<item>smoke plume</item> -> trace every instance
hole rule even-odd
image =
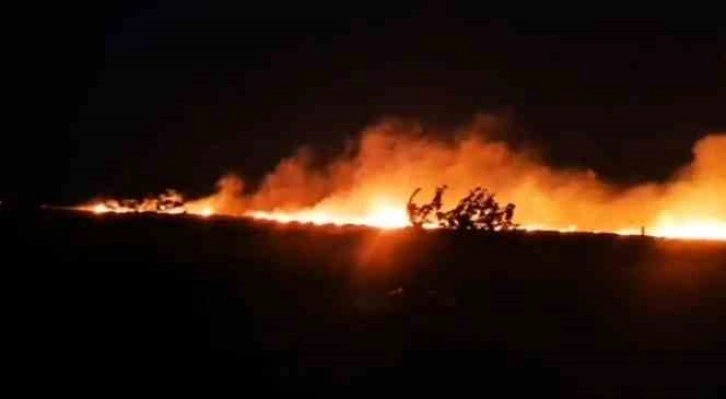
[[[395,209],[405,216],[405,205],[411,192],[418,187],[425,189],[419,201],[427,199],[437,185],[446,184],[450,187],[444,199],[445,208],[452,206],[472,188],[479,186],[495,191],[498,201],[516,203],[516,221],[524,226],[595,231],[619,231],[662,226],[687,220],[708,223],[726,223],[726,150],[726,134],[715,134],[704,137],[693,146],[693,162],[679,170],[666,183],[652,183],[623,188],[602,180],[591,170],[553,168],[543,162],[532,152],[514,149],[504,142],[488,138],[488,130],[497,123],[495,118],[479,118],[472,124],[455,132],[445,140],[426,133],[421,125],[397,120],[382,122],[363,130],[354,151],[346,152],[321,167],[315,165],[314,152],[304,149],[283,160],[264,179],[257,192],[245,192],[242,180],[234,175],[225,176],[218,183],[218,192],[212,196],[188,203],[190,209],[212,207],[216,213],[239,214],[253,212],[323,214],[348,220],[361,220],[382,208]]]

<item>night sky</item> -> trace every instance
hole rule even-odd
[[[173,187],[194,195],[209,192],[219,175],[233,170],[255,181],[301,144],[309,144],[333,150],[368,124],[386,115],[413,117],[440,127],[467,123],[478,111],[510,116],[514,125],[507,140],[539,146],[553,165],[589,167],[612,181],[630,183],[667,177],[678,166],[689,162],[692,142],[707,133],[726,130],[726,28],[718,12],[667,17],[644,13],[644,17],[605,17],[598,11],[570,16],[557,12],[496,13],[480,4],[477,8],[454,5],[399,3],[378,6],[305,2],[228,2],[237,6],[181,1],[128,1],[87,7],[59,5],[18,15],[25,28],[16,30],[18,55],[9,62],[16,72],[7,76],[21,83],[21,90],[6,93],[21,110],[15,129],[8,123],[3,151],[1,196],[33,203],[77,203],[97,194],[137,196]]]

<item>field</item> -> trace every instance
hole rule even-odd
[[[566,397],[717,397],[726,393],[726,243],[682,241],[608,235],[525,233],[493,235],[280,225],[216,218],[109,215],[41,211],[21,214],[0,213],[0,222],[5,233],[4,266],[17,339],[9,342],[20,352],[13,364],[25,393],[37,389],[92,394],[178,391],[206,395],[218,390],[257,395],[295,394],[376,395],[465,394],[507,396],[522,394]]]

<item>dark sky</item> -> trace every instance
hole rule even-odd
[[[254,179],[273,168],[278,160],[303,143],[332,148],[384,114],[414,117],[435,124],[459,124],[467,121],[477,112],[509,113],[518,127],[509,140],[538,144],[553,164],[591,167],[606,177],[623,183],[662,178],[689,159],[691,142],[710,131],[726,131],[726,32],[717,12],[678,16],[606,17],[596,9],[589,15],[529,10],[506,14],[482,6],[424,5],[407,2],[374,6],[345,3],[285,2],[228,2],[234,6],[198,1],[130,1],[90,6],[59,6],[23,12],[13,65],[21,90],[8,93],[20,107],[18,127],[8,129],[3,150],[3,184],[0,194],[42,202],[75,202],[99,193],[133,195],[175,187],[194,194],[210,190],[217,176],[232,169]]]

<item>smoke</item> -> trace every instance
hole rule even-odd
[[[354,150],[343,153],[336,159],[318,166],[313,151],[305,148],[283,160],[265,178],[257,192],[245,193],[241,179],[232,175],[226,176],[219,181],[217,194],[189,203],[190,207],[213,207],[216,213],[239,214],[255,210],[274,212],[317,212],[349,219],[361,218],[381,207],[400,207],[402,214],[411,191],[420,186],[424,189],[419,200],[427,200],[436,185],[447,184],[449,188],[444,199],[445,208],[452,206],[472,188],[481,186],[495,192],[499,202],[512,202],[517,205],[515,219],[519,224],[560,229],[570,227],[593,231],[617,231],[655,225],[666,220],[702,218],[726,220],[726,134],[710,135],[697,142],[693,150],[694,160],[665,183],[652,183],[622,188],[602,180],[591,170],[553,168],[541,160],[534,151],[516,150],[504,142],[492,139],[492,132],[502,128],[495,117],[479,117],[471,124],[455,131],[445,140],[426,133],[422,125],[398,120],[383,121],[364,130]]]
[[[240,213],[249,206],[249,200],[244,194],[244,182],[234,174],[229,174],[219,179],[217,183],[217,192],[213,195],[209,197],[187,202],[186,208],[193,213],[203,214],[208,210],[213,210],[217,213],[224,214],[235,214]]]
[[[704,137],[695,144],[693,149],[694,159],[692,163],[680,171],[666,188],[664,195],[660,199],[660,218],[666,220],[692,218],[704,219],[709,218],[726,223],[726,171],[726,134],[715,134]]]

